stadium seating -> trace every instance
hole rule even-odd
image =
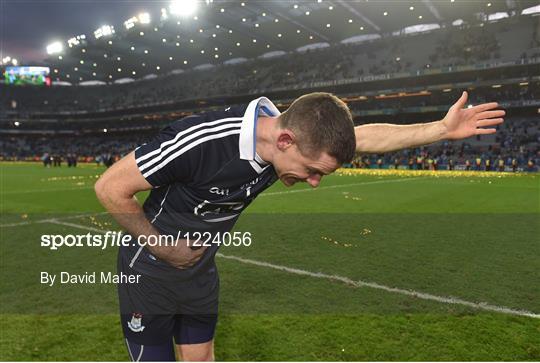
[[[488,24],[469,31],[468,27],[441,29],[419,34],[395,36],[358,44],[341,44],[326,48],[299,53],[291,53],[281,57],[269,59],[257,59],[234,65],[222,65],[209,70],[191,70],[181,74],[174,74],[132,83],[101,86],[77,86],[74,92],[73,87],[55,87],[48,89],[4,89],[0,90],[0,104],[2,109],[13,109],[11,101],[16,101],[17,109],[53,112],[76,110],[116,109],[145,104],[156,104],[191,98],[203,98],[233,94],[252,94],[293,87],[307,83],[326,81],[336,81],[366,75],[375,75],[405,72],[415,72],[420,70],[461,66],[468,64],[515,62],[535,56],[540,52],[539,42],[536,38],[538,19],[530,17],[519,17]],[[507,31],[511,25],[512,32]]]
[[[244,102],[257,95],[267,95],[284,106],[299,94],[333,85],[344,85],[330,90],[341,96],[367,96],[362,99],[354,98],[348,102],[357,123],[378,122],[408,123],[426,121],[440,116],[460,95],[459,84],[470,89],[470,103],[478,103],[496,100],[504,106],[519,108],[528,102],[532,105],[540,99],[539,80],[517,84],[515,80],[538,77],[538,71],[534,72],[535,57],[540,56],[539,17],[517,16],[480,26],[454,26],[411,35],[388,36],[363,43],[334,44],[330,47],[302,52],[294,52],[270,59],[252,59],[240,64],[222,65],[202,70],[192,69],[180,74],[171,74],[124,84],[40,88],[0,86],[0,120],[8,125],[11,119],[23,120],[23,126],[11,127],[11,133],[0,141],[2,159],[38,159],[45,153],[61,155],[73,152],[85,160],[94,160],[105,154],[123,155],[148,138],[168,121],[180,117],[174,112],[165,120],[163,115],[171,111],[194,112],[225,104]],[[397,157],[405,167],[405,160],[423,154],[440,159],[440,166],[445,168],[452,157],[458,164],[475,155],[485,158],[517,158],[523,167],[530,158],[539,161],[539,134],[537,116],[518,111],[511,113],[498,134],[474,138],[458,143],[439,143],[427,149],[409,150],[384,156],[384,165],[393,165]],[[84,127],[91,129],[87,138],[77,138],[79,125],[68,121],[75,118],[85,120]],[[412,97],[381,97],[387,86],[397,92],[418,92]],[[36,134],[37,130],[52,129],[58,136],[51,138]],[[161,114],[160,122],[148,121],[151,112]],[[25,120],[63,121],[56,123],[25,122]],[[105,133],[109,125],[116,126],[116,133]],[[387,82],[368,82],[382,75]],[[455,89],[443,89],[442,84],[456,84]],[[29,128],[35,131],[23,135],[17,134]],[[495,90],[492,85],[499,82],[505,85]],[[421,81],[411,75],[424,75]],[[187,106],[178,106],[178,102],[187,102]],[[518,66],[530,62],[532,67]],[[233,94],[243,98],[232,100]],[[508,68],[493,68],[502,65]]]

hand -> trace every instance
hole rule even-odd
[[[176,268],[181,269],[186,269],[191,267],[197,263],[200,259],[208,247],[204,246],[195,250],[188,245],[188,241],[180,238],[174,246],[163,246],[155,247],[157,246],[148,247],[152,254]]]
[[[177,251],[174,256],[170,256],[169,263],[175,267],[181,269],[186,269],[196,264],[200,259],[208,247],[208,246],[193,247],[189,245],[187,240],[178,240],[179,244],[176,251]],[[183,246],[179,249],[178,248],[179,246]]]
[[[450,109],[442,121],[442,124],[445,128],[445,134],[444,139],[461,139],[476,135],[487,134],[492,134],[496,132],[496,128],[483,128],[498,125],[504,122],[503,116],[505,115],[505,110],[495,110],[499,105],[495,102],[482,104],[469,108],[464,108],[467,101],[468,95],[465,90],[460,98]]]
[[[207,246],[203,247],[200,247],[196,249],[189,247],[186,249],[182,249],[182,252],[176,255],[172,258],[167,261],[168,262],[175,267],[181,269],[186,269],[191,267],[197,263],[200,259],[208,247]]]

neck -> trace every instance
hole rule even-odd
[[[279,123],[277,117],[259,117],[257,122],[256,137],[256,151],[259,156],[266,162],[272,164],[273,160],[273,146],[275,142],[275,131],[278,127]]]

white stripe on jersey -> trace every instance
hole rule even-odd
[[[138,357],[136,361],[137,362],[139,362],[143,354],[144,349],[144,345],[141,345],[141,349]]]
[[[126,345],[132,362],[133,361],[134,361],[133,355],[132,355],[128,340],[127,339],[126,337],[125,339]]]
[[[144,162],[138,165],[142,173],[153,165],[161,161],[165,157],[169,154],[177,150],[184,145],[189,144],[189,142],[203,135],[218,131],[235,128],[241,127],[241,121],[236,123],[230,123],[224,124],[211,128],[204,129],[189,135],[188,136],[177,141],[176,143],[153,158]],[[162,146],[160,148],[156,150],[162,150]]]
[[[167,149],[152,159],[149,160],[145,163],[139,166],[140,171],[143,172],[150,167],[160,161],[166,156],[172,152],[187,144],[192,140],[209,133],[223,130],[241,127],[241,121],[234,123],[230,123],[224,124],[211,128],[204,129],[194,133],[180,140],[172,146]]]
[[[242,118],[226,118],[204,123],[199,124],[191,127],[183,131],[178,133],[173,139],[163,142],[158,149],[152,151],[136,159],[137,164],[157,154],[161,154],[163,148],[178,141],[182,136],[188,133],[196,130],[206,126],[212,126],[229,121],[233,121],[237,120],[242,121]]]
[[[220,222],[232,219],[237,217],[240,214],[235,214],[233,215],[227,216],[219,218],[213,219],[204,219],[204,221],[209,222]]]
[[[158,216],[162,213],[164,203],[169,193],[171,187],[170,184],[160,204],[160,208],[158,212],[156,213],[154,217],[150,223],[153,224],[156,220]],[[133,268],[134,263],[135,263],[139,256],[144,246],[145,245],[140,245],[139,249],[137,251],[131,261],[129,265],[130,268]]]
[[[264,167],[262,167],[254,160],[249,160],[249,162],[250,164],[257,173],[260,174],[269,166],[267,165]]]
[[[159,164],[143,174],[144,177],[146,178],[151,175],[156,171],[160,169],[166,165],[180,155],[198,145],[207,141],[216,139],[224,137],[231,135],[240,133],[240,125],[237,128],[220,133],[211,135],[197,139],[197,140],[177,151],[171,155],[166,159]]]

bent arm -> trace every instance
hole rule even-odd
[[[160,234],[146,218],[142,208],[135,195],[138,192],[152,189],[152,187],[141,174],[136,164],[134,152],[132,152],[111,166],[98,180],[95,185],[95,192],[100,202],[119,224],[133,236],[156,236]],[[179,240],[176,246],[146,246],[152,254],[178,268],[185,268],[195,263],[201,256],[205,249],[204,248],[194,251],[189,248],[186,240]]]
[[[498,106],[496,102],[482,104],[464,109],[468,96],[467,92],[463,92],[462,96],[449,110],[442,120],[422,124],[404,125],[382,124],[371,124],[354,127],[357,147],[356,151],[362,153],[382,153],[429,144],[446,139],[453,140],[461,139],[476,135],[496,133],[496,128],[484,128],[498,125],[503,122],[504,110],[495,110]]]

